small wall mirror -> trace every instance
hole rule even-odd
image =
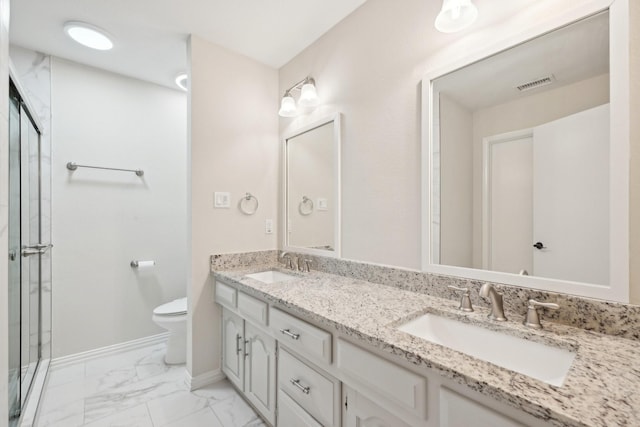
[[[315,253],[325,256],[340,256],[340,114],[329,117],[315,122],[295,131],[284,138],[284,218],[283,231],[284,249],[308,253]]]
[[[613,170],[625,161],[623,141],[614,139],[612,108],[615,96],[611,90],[610,47],[610,13],[607,9],[445,74],[432,78],[427,81],[431,129],[428,152],[428,198],[425,252],[425,269],[475,278],[620,301],[628,299],[628,284],[615,275],[624,264],[613,256],[625,242],[613,231],[619,212],[611,206],[619,206],[616,185],[628,185]]]

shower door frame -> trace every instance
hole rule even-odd
[[[50,331],[51,319],[42,317],[44,311],[50,316],[51,293],[43,299],[43,256],[50,256],[50,250],[42,250],[32,262],[38,262],[38,318],[37,322],[38,326],[38,359],[29,384],[22,384],[22,374],[20,378],[18,396],[20,403],[20,417],[13,420],[10,417],[11,425],[32,425],[35,419],[36,412],[50,363],[51,349],[50,339],[43,340],[43,324],[46,324],[46,331]],[[38,187],[38,219],[38,245],[44,241],[50,241],[50,227],[46,227],[49,235],[43,236],[43,216],[47,214],[43,210],[43,196],[42,192],[44,180],[50,178],[50,173],[43,175],[43,162],[42,157],[44,128],[40,119],[35,113],[37,111],[31,103],[25,90],[11,61],[9,67],[10,80],[19,98],[20,118],[24,114],[38,135],[37,171]],[[25,242],[21,234],[20,243],[21,249],[25,249],[24,244],[29,245],[33,242]],[[21,288],[24,284],[22,277],[23,268],[21,264]],[[22,139],[22,134],[20,138],[20,150],[23,150]],[[22,119],[19,119],[20,131],[22,133]],[[21,171],[21,200],[23,184]],[[26,393],[21,390],[25,386],[29,388]],[[29,259],[21,254],[17,255],[22,259]],[[43,310],[44,304],[48,304],[49,309]],[[23,213],[20,212],[22,230]],[[21,169],[23,166],[21,152],[20,157]],[[46,265],[50,269],[50,257]],[[20,200],[21,209],[24,209]],[[19,314],[22,320],[22,313]]]

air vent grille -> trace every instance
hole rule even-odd
[[[549,85],[555,81],[555,77],[552,75],[547,76],[530,81],[517,86],[516,88],[521,92],[530,90]]]

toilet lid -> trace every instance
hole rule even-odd
[[[186,297],[177,299],[167,303],[161,305],[157,307],[153,310],[153,314],[158,315],[163,315],[167,316],[176,315],[182,315],[187,313],[187,298]]]

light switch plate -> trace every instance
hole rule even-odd
[[[230,206],[230,201],[231,197],[229,192],[215,192],[214,195],[214,207],[217,208],[229,208]]]
[[[328,209],[328,202],[326,198],[318,198],[317,201],[317,209],[323,211],[329,210]]]

